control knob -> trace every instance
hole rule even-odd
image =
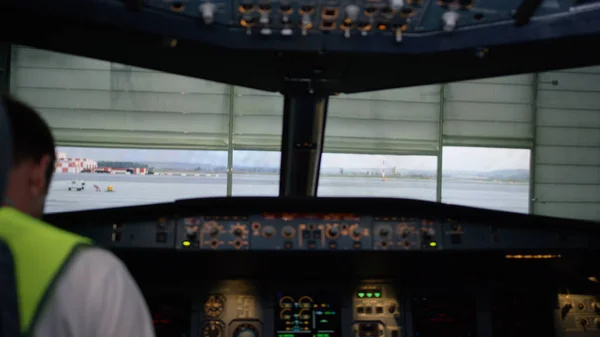
[[[436,232],[434,228],[429,228],[423,233],[424,237],[428,239],[432,239],[435,236]]]
[[[291,238],[295,233],[295,231],[293,227],[289,226],[285,226],[282,230],[282,235],[286,238]]]
[[[387,228],[381,228],[379,231],[379,235],[380,237],[384,237],[384,238],[389,236],[390,232],[391,231]]]
[[[234,235],[238,237],[241,237],[243,234],[243,230],[240,228],[235,228],[233,232]]]
[[[209,235],[213,237],[217,237],[220,233],[220,232],[219,228],[215,226],[215,227],[210,228],[209,233]]]
[[[351,236],[356,240],[360,239],[362,235],[362,231],[360,227],[356,227],[352,229]]]
[[[267,226],[263,228],[263,235],[267,238],[268,238],[272,237],[275,233],[275,231],[273,227],[271,226]]]
[[[196,232],[194,228],[190,226],[186,226],[185,229],[185,233],[187,237],[191,239],[196,237]]]
[[[401,238],[406,238],[410,235],[410,231],[408,229],[404,229],[402,232],[401,236],[403,237]]]
[[[338,227],[333,227],[333,226],[328,228],[326,234],[328,238],[333,239],[337,238],[340,234],[340,231]]]
[[[593,310],[598,314],[600,314],[600,302],[593,302],[592,305],[591,304]]]

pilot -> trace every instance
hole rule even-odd
[[[14,259],[21,335],[29,335],[37,337],[65,337],[69,336],[104,337],[153,337],[154,331],[149,311],[139,288],[123,263],[108,251],[93,246],[91,240],[56,228],[41,221],[45,201],[54,169],[55,157],[54,141],[49,128],[43,120],[34,110],[12,98],[0,97],[10,121],[13,141],[13,160],[4,203],[0,210],[0,237],[9,247]]]

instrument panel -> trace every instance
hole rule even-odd
[[[160,217],[154,221],[142,222],[138,221],[113,223],[74,229],[79,233],[93,237],[101,244],[116,247],[174,248],[178,250],[264,251],[279,250],[304,251],[396,251],[487,250],[511,250],[515,252],[508,258],[553,258],[549,251],[564,248],[575,249],[588,247],[594,237],[582,232],[574,231],[567,226],[561,230],[505,228],[499,226],[441,217],[393,216],[374,216],[357,214],[329,213],[302,214],[298,213],[264,213],[255,215]],[[537,249],[546,250],[547,254],[519,254],[519,249]]]
[[[358,38],[371,35],[384,35],[397,42],[402,42],[402,34],[421,34],[439,32],[449,32],[454,30],[513,21],[522,0],[344,0],[238,0],[234,1],[214,0],[146,0],[145,6],[194,19],[203,24],[236,28],[248,35],[256,35],[268,38],[290,38],[322,34],[337,35],[347,38]],[[594,1],[545,0],[535,12],[537,19],[559,14],[566,14]]]
[[[561,337],[582,334],[592,337],[600,336],[600,309],[593,309],[600,299],[597,295],[569,294],[553,294],[542,288],[530,289],[527,298],[536,303],[537,311],[523,314],[520,307],[512,307],[512,315],[506,316],[496,307],[519,300],[519,293],[506,294],[499,298],[495,289],[471,287],[451,292],[441,288],[434,289],[425,287],[400,285],[390,281],[378,280],[366,280],[354,285],[351,290],[347,285],[338,285],[330,283],[303,284],[240,280],[224,280],[210,286],[198,283],[191,299],[190,319],[187,326],[180,325],[180,330],[157,330],[157,336],[224,337],[364,337],[491,337],[544,335]],[[482,323],[491,320],[501,320],[501,328]]]

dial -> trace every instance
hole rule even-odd
[[[205,303],[204,308],[205,316],[213,318],[219,317],[223,314],[225,305],[225,299],[221,296],[212,295],[208,297]]]
[[[291,226],[285,226],[282,230],[282,236],[285,238],[289,238],[293,237],[295,233],[295,229]]]
[[[327,237],[331,239],[335,239],[339,237],[340,233],[340,231],[339,227],[336,226],[338,225],[332,225],[328,227],[326,233]]]
[[[275,233],[275,229],[271,226],[267,226],[263,228],[263,235],[267,238],[271,238]]]
[[[354,240],[359,240],[362,236],[362,230],[360,227],[356,226],[352,228],[351,232],[351,236],[352,236]]]
[[[252,324],[242,324],[236,328],[233,334],[233,337],[260,337],[260,335],[257,328]]]
[[[224,328],[223,324],[219,321],[210,321],[206,323],[205,323],[203,327],[203,337],[223,337],[224,335]]]

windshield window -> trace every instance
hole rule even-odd
[[[600,220],[600,162],[597,156],[600,122],[597,116],[600,68],[593,67],[534,74],[527,74],[330,97],[318,196],[353,196],[410,198],[517,212]],[[35,108],[50,125],[63,158],[58,161],[46,211],[54,212],[166,202],[177,199],[213,196],[277,196],[279,179],[283,97],[279,94],[238,87],[114,63],[20,46],[12,46],[10,87],[12,94]],[[84,181],[86,187],[77,191]]]
[[[188,198],[225,196],[227,187],[227,152],[215,151],[165,150],[114,149],[58,147],[58,159],[45,209],[47,213],[159,203]]]

